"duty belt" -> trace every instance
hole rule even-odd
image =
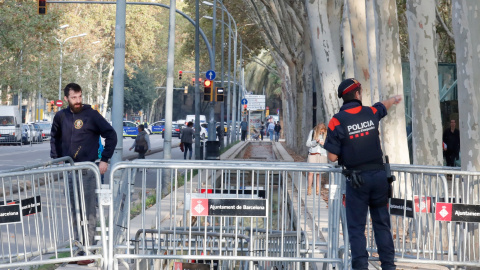
[[[385,170],[384,164],[372,163],[368,164],[364,164],[352,167],[347,168],[347,170],[364,171],[381,170]]]

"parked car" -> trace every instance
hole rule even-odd
[[[172,137],[176,137],[180,138],[180,132],[181,128],[179,124],[172,124]],[[165,130],[166,129],[163,129],[162,134],[162,138],[164,138]]]
[[[138,134],[137,124],[131,121],[123,121],[123,138],[130,137],[134,139],[135,139]]]
[[[42,133],[42,131],[38,125],[32,124],[23,124],[22,127],[22,143],[25,144],[41,142],[43,142]]]
[[[22,127],[22,143],[24,144],[28,144],[33,141],[32,133],[28,124],[23,124]]]
[[[34,124],[37,124],[42,130],[42,136],[43,140],[50,140],[51,136],[51,132],[52,124],[51,122],[38,122]]]
[[[151,129],[153,134],[159,134],[163,133],[164,128],[165,124],[165,121],[158,121],[156,122],[151,125]]]
[[[33,129],[33,134],[34,142],[43,142],[45,135],[43,128],[38,124],[34,123],[33,125],[32,123]]]

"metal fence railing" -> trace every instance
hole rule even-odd
[[[100,186],[100,175],[97,165],[88,162],[73,164],[72,158],[61,158],[50,162],[0,172],[0,268],[13,268],[56,263],[65,263],[91,259],[97,260],[99,265],[106,262],[102,259],[106,257],[106,226],[103,207],[98,207],[100,232],[98,245],[83,239],[82,234],[89,240],[85,211],[85,196],[84,187],[88,185],[94,185],[97,191]],[[84,182],[86,174],[93,175],[95,181],[90,183]],[[86,256],[77,256],[79,251],[84,251]]]
[[[342,268],[343,261],[339,257],[338,244],[341,227],[339,218],[341,199],[340,178],[335,176],[340,170],[331,167],[296,163],[265,163],[244,161],[222,162],[197,161],[191,162],[155,160],[119,163],[111,170],[113,202],[117,207],[110,212],[109,243],[109,262],[115,270],[122,264],[128,268],[144,269],[171,268],[177,264],[213,264],[220,269],[269,269],[274,266],[280,269],[299,269],[311,263],[318,263]],[[306,215],[306,204],[317,205],[325,199],[316,195],[306,196],[306,175],[311,170],[323,175],[323,184],[328,185],[333,192],[325,195],[330,209],[318,207]],[[328,227],[329,242],[325,241],[316,225],[321,219]]]
[[[340,169],[324,164],[258,162],[252,161],[183,161],[147,160],[118,163],[110,169],[110,186],[102,188],[98,167],[92,163],[74,163],[69,157],[40,164],[0,172],[0,268],[12,268],[55,263],[64,263],[93,258],[101,269],[117,269],[122,265],[129,269],[176,269],[179,265],[225,269],[350,269],[348,234],[342,197],[345,182]],[[480,173],[442,167],[399,165],[391,165],[397,179],[393,184],[393,198],[389,201],[397,262],[443,265],[457,267],[478,266],[480,262],[478,215],[480,204]],[[98,208],[96,244],[89,241],[86,217],[85,178],[87,174],[93,175]],[[321,179],[320,195],[307,195],[307,172],[315,172]],[[371,224],[367,218],[367,243],[371,261],[377,261],[376,247]],[[86,256],[78,257],[78,251],[86,251]],[[85,233],[85,238],[77,235],[74,230]],[[449,213],[451,220],[444,219]]]
[[[390,201],[390,208],[392,219],[392,230],[396,252],[396,257],[398,262],[433,264],[449,266],[480,266],[480,240],[478,232],[478,222],[458,221],[448,221],[438,220],[438,203],[451,203],[456,204],[460,207],[479,207],[477,214],[480,217],[480,172],[466,172],[453,168],[428,166],[394,165],[392,169],[396,176],[397,181],[393,183],[393,197]],[[376,253],[376,248],[370,220],[368,218],[367,237],[368,248],[371,252]],[[379,258],[371,257],[372,261]]]

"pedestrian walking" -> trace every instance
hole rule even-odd
[[[307,159],[307,163],[327,163],[327,151],[323,148],[326,135],[327,131],[326,127],[324,123],[320,123],[311,130],[308,135],[306,142],[306,146],[309,147],[309,151]],[[307,196],[312,194],[313,177],[317,178],[316,179],[316,195],[319,195],[320,189],[320,175],[317,173],[309,172],[308,175]]]
[[[456,166],[455,165],[455,160],[459,160],[460,144],[460,136],[459,131],[456,127],[456,122],[454,119],[450,120],[450,128],[446,129],[443,134],[443,148],[444,154],[446,161],[446,165],[452,167]]]
[[[78,84],[70,83],[64,89],[64,100],[68,103],[68,107],[59,111],[54,118],[51,130],[51,138],[50,145],[51,147],[50,158],[58,158],[68,156],[72,158],[75,162],[81,162],[86,161],[95,162],[98,156],[99,142],[99,136],[105,138],[105,146],[102,152],[100,161],[98,165],[101,174],[103,175],[108,169],[108,161],[112,156],[117,143],[117,136],[115,130],[97,111],[92,109],[91,106],[82,103],[82,89]],[[74,207],[73,178],[71,174],[69,175],[70,201],[72,209],[72,213],[74,234],[75,239],[80,239],[84,245],[93,245],[96,225],[96,194],[95,189],[98,188],[96,184],[94,171],[89,170],[83,170],[82,173],[85,209],[81,208],[80,219],[86,216],[86,220],[77,220]],[[88,239],[85,232],[81,233],[81,239],[77,230],[77,222],[84,224],[88,224]],[[93,263],[93,260],[82,260],[77,263],[83,265]],[[81,251],[78,255],[85,255]]]
[[[138,129],[138,133],[132,145],[129,149],[130,150],[135,149],[134,151],[138,153],[138,159],[145,159],[145,155],[147,152],[151,152],[151,146],[148,133],[149,132],[145,131],[145,127],[144,125],[140,125],[136,128]]]
[[[248,127],[248,123],[247,123],[245,118],[244,117],[241,123],[240,122],[241,132],[241,140],[244,141],[245,141],[247,135]]]
[[[269,134],[270,140],[271,141],[275,140],[274,139],[274,133],[275,125],[271,119],[268,125],[268,128],[267,129]]]
[[[379,133],[378,129],[380,120],[387,115],[387,111],[392,105],[400,103],[402,97],[398,95],[377,103],[370,107],[362,106],[361,100],[362,94],[361,84],[356,79],[346,79],[338,86],[338,97],[343,99],[343,105],[338,113],[333,116],[328,125],[326,141],[324,147],[328,152],[329,161],[337,161],[345,168],[343,172],[347,177],[346,194],[346,209],[347,225],[351,250],[353,269],[368,269],[368,253],[366,249],[365,231],[367,212],[369,208],[382,269],[387,270],[396,269],[394,262],[395,252],[391,231],[390,217],[387,204],[388,200],[390,185],[383,161],[383,154],[380,146]]]
[[[260,137],[263,142],[263,138],[265,130],[264,122],[262,120],[260,128]]]
[[[192,155],[192,148],[194,133],[193,126],[193,122],[188,122],[186,127],[182,129],[180,135],[181,143],[183,143],[184,147],[184,157],[185,161],[187,157],[187,152],[189,152],[189,158],[191,161]]]
[[[278,142],[280,137],[281,126],[279,121],[277,121],[274,128],[275,136],[275,141]]]

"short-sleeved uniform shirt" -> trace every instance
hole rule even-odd
[[[380,120],[388,114],[386,108],[382,103],[378,102],[371,107],[363,106],[359,100],[353,100],[348,102],[344,103],[339,112],[333,116],[329,123],[327,131],[327,137],[324,146],[325,149],[339,157],[339,164],[344,166],[349,169],[364,164],[383,164],[383,154],[381,149],[378,129]]]

